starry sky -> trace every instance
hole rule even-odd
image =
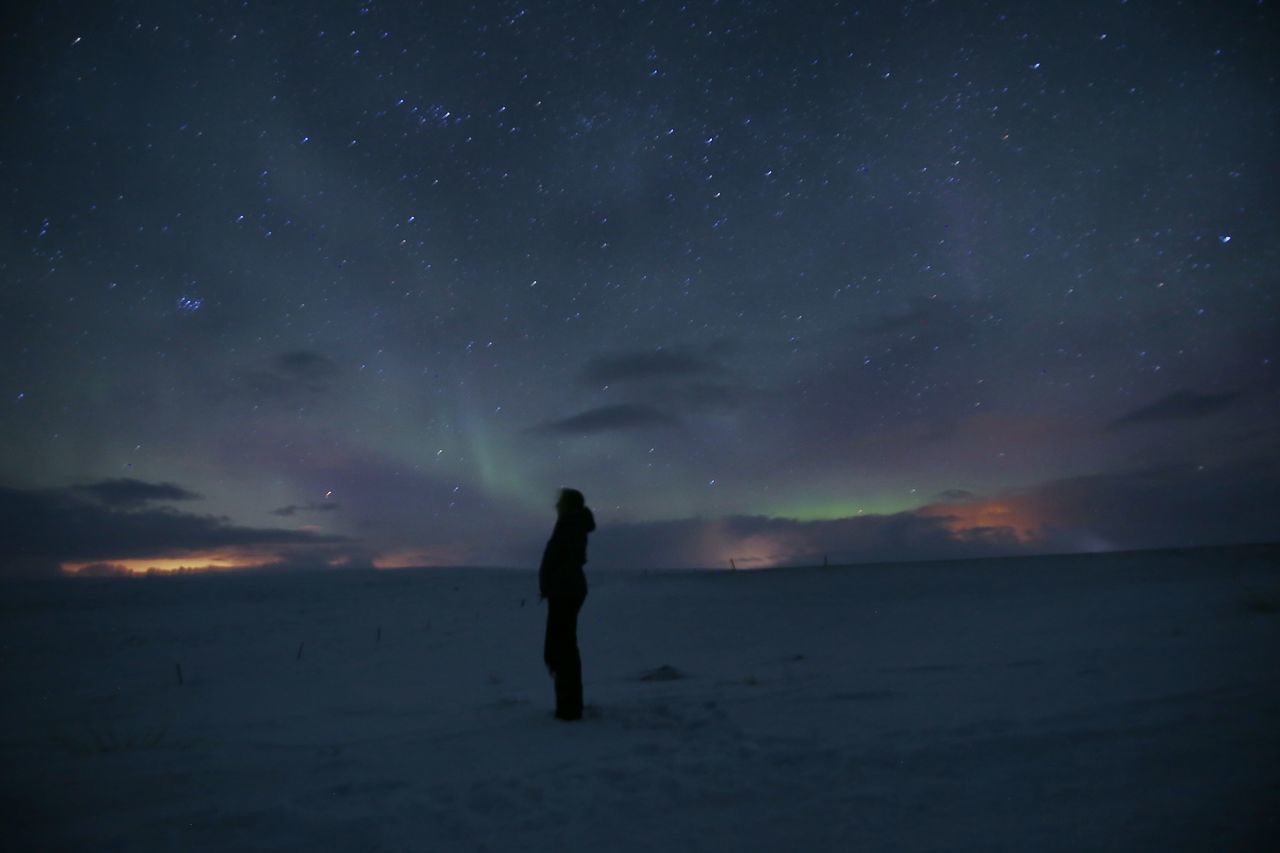
[[[1272,2],[632,2],[314,2],[57,2],[20,4],[3,19],[0,241],[0,510],[8,575],[244,566],[537,565],[561,485],[581,488],[598,519],[589,568],[776,565],[1095,550],[1273,540],[1280,504],[1277,266],[1280,241],[1277,14]]]

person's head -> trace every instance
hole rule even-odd
[[[576,489],[568,488],[562,488],[559,493],[556,508],[559,513],[581,510],[585,508],[585,499],[582,493]]]

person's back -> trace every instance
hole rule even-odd
[[[540,590],[543,597],[560,596],[585,596],[588,591],[583,567],[586,562],[587,535],[596,528],[591,510],[583,506],[566,508],[561,511],[545,549],[540,569]]]

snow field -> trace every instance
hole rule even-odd
[[[1280,810],[1280,560],[1274,547],[1139,554],[745,572],[595,574],[580,626],[589,719],[570,725],[551,719],[552,689],[541,663],[542,619],[533,572],[481,570],[265,574],[9,584],[1,606],[4,849],[251,850],[1199,850],[1272,849]]]

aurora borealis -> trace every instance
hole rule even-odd
[[[1276,266],[1280,238],[1275,7],[1265,2],[912,3],[652,2],[609,3],[27,3],[4,22],[0,316],[3,331],[0,502],[12,574],[215,565],[534,565],[561,485],[581,488],[597,516],[590,566],[743,566],[1208,544],[1272,539],[1279,505]]]

